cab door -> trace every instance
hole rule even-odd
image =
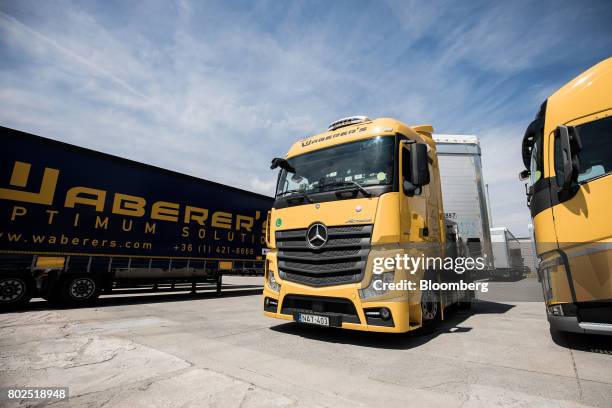
[[[428,242],[428,232],[429,226],[427,210],[427,198],[429,191],[428,186],[414,187],[410,181],[410,147],[412,143],[408,143],[408,140],[403,140],[400,144],[400,219],[400,226],[401,232],[400,243],[409,243]]]
[[[558,203],[552,207],[559,248],[567,254],[577,302],[612,299],[612,210],[612,110],[596,118],[590,117],[567,124],[574,126],[579,136],[582,145],[578,157],[580,171],[576,182],[572,185],[570,194],[557,194]],[[551,142],[552,163],[554,170],[553,182],[558,185],[558,175],[563,173],[561,141],[558,135],[552,134]]]

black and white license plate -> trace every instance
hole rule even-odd
[[[296,317],[296,321],[302,323],[318,325],[323,326],[330,326],[330,317],[326,316],[317,315],[301,313],[298,313]]]

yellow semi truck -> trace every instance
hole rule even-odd
[[[548,319],[552,327],[562,331],[612,334],[612,147],[612,57],[585,71],[562,87],[543,103],[535,119],[526,130],[522,146],[523,161],[526,168],[520,175],[521,179],[529,178],[528,200],[534,227],[537,252],[541,260],[538,272],[542,284]]]
[[[425,326],[431,327],[444,316],[445,308],[455,302],[468,306],[472,293],[468,290],[437,290],[433,287],[408,290],[388,283],[429,281],[440,282],[446,279],[441,271],[423,267],[409,271],[388,265],[381,267],[379,261],[409,254],[413,257],[445,257],[449,254],[447,234],[456,240],[451,227],[445,223],[438,164],[432,126],[409,126],[390,118],[371,119],[359,116],[342,119],[331,124],[326,132],[302,139],[293,144],[285,158],[274,158],[271,168],[280,168],[274,205],[268,216],[267,241],[270,251],[267,255],[263,299],[264,314],[269,317],[319,325],[378,332],[405,332]]]

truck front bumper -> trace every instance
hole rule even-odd
[[[612,324],[604,323],[579,322],[577,316],[558,316],[548,315],[548,320],[551,327],[557,330],[567,332],[591,334],[612,335]]]
[[[298,313],[314,314],[333,317],[332,321],[341,321],[337,326],[345,329],[376,332],[401,333],[418,328],[419,325],[410,324],[410,305],[407,298],[397,298],[381,300],[365,301],[359,298],[357,285],[347,285],[343,287],[314,288],[283,281],[281,292],[277,293],[264,286],[263,299],[264,316],[289,321],[295,321]],[[385,320],[375,314],[382,308],[387,308],[391,317]],[[272,304],[276,301],[276,305]]]

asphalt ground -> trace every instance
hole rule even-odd
[[[225,277],[223,297],[215,297],[213,288],[203,288],[195,295],[163,289],[157,292],[133,290],[102,298],[96,307],[77,309],[52,308],[39,298],[21,312],[0,314],[0,387],[59,386],[69,387],[70,400],[52,402],[0,401],[0,406],[32,405],[110,407],[202,407],[348,407],[361,406],[394,407],[612,407],[612,337],[559,334],[549,330],[542,301],[531,301],[541,293],[538,282],[531,278],[516,282],[493,282],[470,311],[456,311],[431,335],[386,335],[315,327],[265,318],[261,309],[261,277]]]

